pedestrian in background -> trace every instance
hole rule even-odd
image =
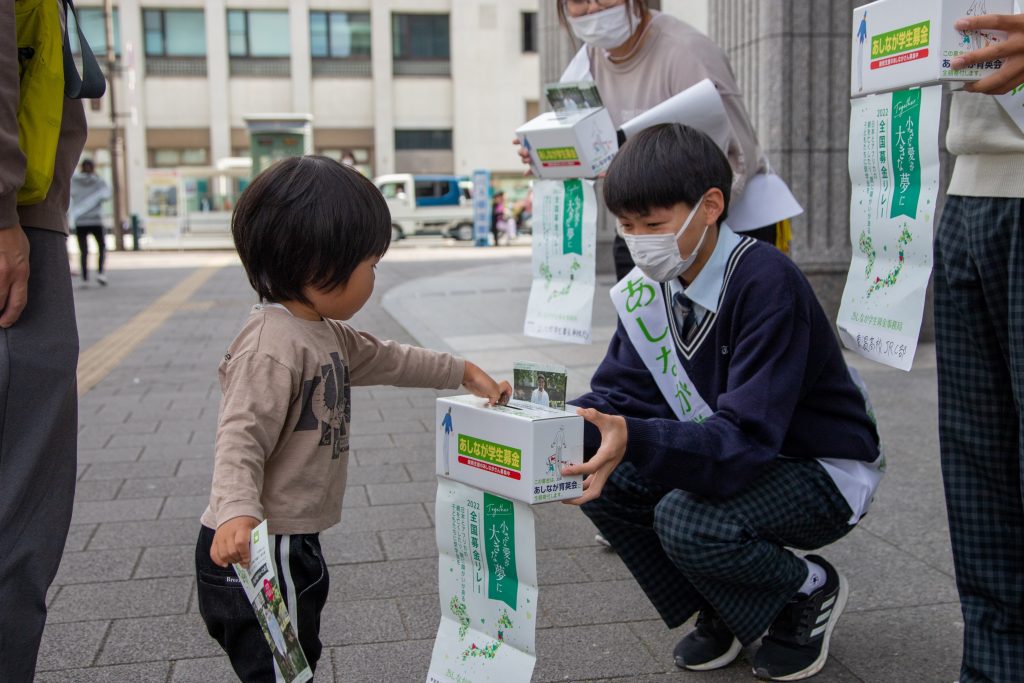
[[[953,95],[946,146],[956,159],[945,208],[936,232],[934,270],[936,343],[941,461],[956,578],[964,621],[964,639],[959,683],[1019,682],[1024,670],[1024,449],[1022,430],[1024,391],[1024,133],[995,99],[982,93],[1002,93],[1024,81],[1024,16],[981,16],[958,21],[958,30],[1003,30],[1010,39],[954,60],[953,69],[998,59],[1005,61],[999,72]]]
[[[504,219],[505,210],[504,191],[499,191],[494,194],[491,209],[491,218],[490,227],[494,242],[495,247],[499,246],[499,239],[501,232],[501,223]]]
[[[105,273],[105,232],[102,215],[102,203],[111,196],[110,188],[102,178],[95,173],[95,167],[91,159],[84,159],[81,163],[81,172],[74,175],[71,180],[71,207],[69,213],[70,222],[74,225],[80,252],[80,273],[83,287],[88,284],[88,237],[92,236],[97,243],[98,257],[97,280],[102,287],[108,285]]]
[[[46,618],[46,595],[60,563],[72,513],[76,479],[77,413],[76,369],[79,347],[66,242],[70,180],[86,140],[86,121],[81,101],[65,97],[58,87],[52,98],[63,104],[52,180],[41,201],[19,205],[19,192],[26,184],[26,159],[19,142],[19,103],[21,92],[21,50],[17,50],[15,0],[0,0],[0,681],[25,682],[33,680],[38,650]],[[59,41],[59,21],[53,29]]]

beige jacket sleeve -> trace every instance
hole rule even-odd
[[[450,354],[398,343],[394,341],[383,341],[367,333],[358,331],[342,323],[337,323],[337,328],[347,352],[351,382],[353,386],[382,385],[444,389],[456,389],[461,385],[465,367],[465,361]]]
[[[216,441],[214,475],[211,489],[210,508],[218,526],[235,517],[250,516],[260,520],[265,519],[261,501],[265,464],[280,440],[294,397],[298,395],[301,379],[288,368],[263,352],[247,351],[222,363],[220,371],[223,395]]]
[[[16,201],[17,194],[24,181],[25,159],[19,147],[18,137],[17,111],[19,100],[19,66],[16,42],[14,0],[0,0],[0,54],[0,229],[12,227],[19,223]]]
[[[723,50],[709,38],[701,36],[700,44],[691,46],[688,53],[700,57],[687,64],[681,64],[673,71],[674,85],[677,92],[683,90],[694,82],[694,69],[698,72],[697,81],[708,78],[715,84],[722,98],[732,133],[727,154],[734,176],[732,191],[734,200],[741,195],[745,187],[747,178],[764,171],[765,161],[729,61]]]

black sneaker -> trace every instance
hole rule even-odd
[[[740,642],[735,637],[725,623],[713,609],[707,608],[700,611],[696,623],[696,628],[678,642],[674,650],[674,660],[677,667],[698,671],[705,671],[725,667],[734,661],[742,648]]]
[[[754,674],[760,679],[780,681],[796,681],[811,677],[822,669],[827,659],[830,636],[845,606],[848,596],[848,581],[833,566],[820,557],[809,554],[808,560],[824,568],[826,575],[825,585],[809,596],[799,595],[785,606],[771,627],[754,659]]]

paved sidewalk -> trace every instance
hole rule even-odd
[[[193,567],[194,543],[209,484],[218,398],[216,365],[254,299],[238,265],[217,266],[223,255],[150,255],[111,255],[111,287],[78,290],[77,299],[83,351],[99,343],[127,343],[115,332],[201,267],[220,267],[186,303],[177,304],[165,323],[130,351],[81,401],[79,489],[66,556],[49,598],[50,610],[37,681],[229,681],[233,675],[196,613]],[[317,681],[424,681],[439,614],[433,528],[433,390],[354,389],[352,456],[343,522],[323,536],[331,572],[331,592],[322,627],[325,651]],[[933,355],[927,347],[910,375],[858,362],[873,394],[889,450],[890,470],[872,512],[858,530],[826,552],[852,581],[851,603],[834,636],[833,657],[818,681],[948,681],[957,674],[962,626],[953,583],[937,464],[936,405]],[[595,310],[595,345],[582,347],[548,343],[520,336],[530,278],[526,249],[395,249],[379,268],[376,296],[353,323],[380,336],[459,351],[498,375],[509,377],[513,360],[554,360],[570,366],[570,394],[583,390],[613,328],[614,315],[600,292]],[[556,503],[538,507],[538,567],[541,583],[536,681],[750,681],[747,661],[707,675],[678,672],[671,662],[671,648],[685,630],[667,631],[615,555],[593,544],[593,528],[578,510]]]

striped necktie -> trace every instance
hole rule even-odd
[[[672,308],[677,328],[680,332],[681,338],[687,343],[691,341],[698,327],[695,313],[692,301],[682,292],[677,292],[673,295],[672,302]]]

